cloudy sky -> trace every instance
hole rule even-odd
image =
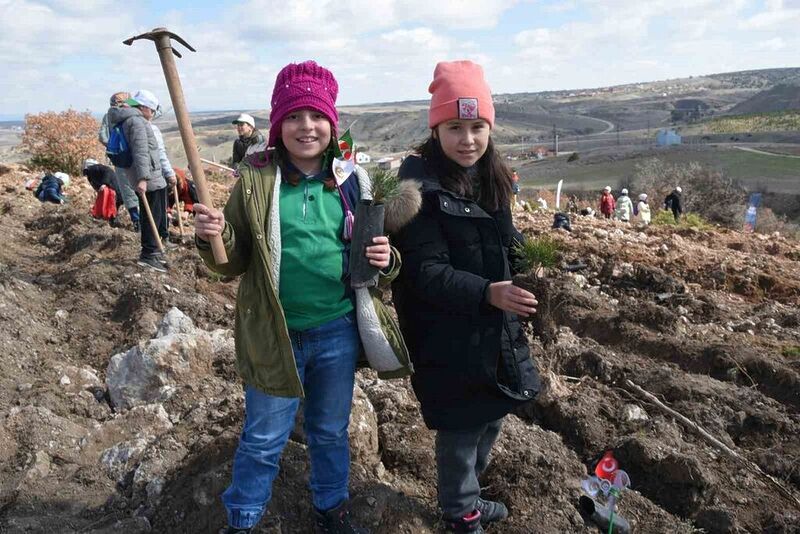
[[[198,49],[177,61],[190,110],[265,109],[277,71],[288,62],[313,59],[330,68],[339,80],[341,105],[426,98],[428,84],[436,61],[468,58],[483,64],[494,93],[584,88],[747,69],[800,66],[800,0],[253,0],[237,1],[188,0],[121,2],[98,0],[0,0],[0,120],[16,119],[27,113],[71,108],[103,112],[110,93],[122,89],[150,88],[165,101],[169,98],[153,44],[145,41],[124,47],[121,40],[161,25],[169,27]]]

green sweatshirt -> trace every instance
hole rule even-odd
[[[292,330],[304,330],[318,326],[343,315],[353,309],[352,301],[346,296],[344,284],[342,280],[344,245],[341,239],[344,221],[340,197],[337,190],[325,191],[322,182],[309,176],[295,186],[285,182],[280,185],[281,258],[280,269],[279,298],[285,314],[288,328]]]

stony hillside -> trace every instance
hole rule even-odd
[[[731,231],[637,229],[617,223],[586,218],[574,219],[572,233],[549,230],[552,214],[520,214],[516,223],[530,237],[550,233],[565,249],[564,265],[586,265],[575,273],[561,270],[552,275],[551,305],[558,330],[552,346],[530,339],[546,388],[540,396],[508,419],[483,483],[484,495],[506,501],[513,515],[488,533],[598,532],[577,510],[580,482],[605,449],[613,449],[634,483],[619,508],[638,533],[743,532],[797,533],[800,517],[800,244],[778,235],[746,235]],[[136,267],[137,236],[127,228],[113,229],[87,215],[94,194],[82,179],[74,179],[67,205],[41,205],[22,185],[33,173],[13,165],[0,178],[0,321],[0,532],[215,533],[225,522],[219,495],[226,486],[242,420],[242,388],[236,376],[230,335],[237,282],[209,273],[188,243],[170,254],[173,270],[160,276]],[[433,434],[425,429],[408,381],[379,381],[370,370],[359,372],[352,421],[354,516],[376,534],[437,532]],[[306,533],[311,530],[305,440],[298,430],[287,445],[269,513],[258,529],[258,533]],[[764,473],[749,470],[630,386],[630,380],[699,425]],[[220,177],[213,182],[213,196],[222,203],[230,184]]]
[[[758,93],[749,99],[735,106],[729,110],[729,114],[735,115],[755,113],[759,113],[776,112],[794,110],[800,110],[800,79],[797,84],[779,84],[767,90]]]

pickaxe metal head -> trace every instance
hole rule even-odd
[[[197,51],[191,46],[181,37],[165,28],[156,28],[151,31],[143,34],[137,35],[123,41],[124,44],[130,46],[135,40],[146,39],[154,41],[158,47],[160,43],[166,42],[170,44],[172,39],[177,41],[191,51],[193,52]],[[169,46],[177,57],[182,57],[182,55],[169,44]],[[163,36],[167,36],[169,39],[162,39]]]

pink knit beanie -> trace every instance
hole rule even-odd
[[[273,148],[281,133],[281,124],[286,115],[301,108],[310,108],[325,115],[331,123],[334,136],[338,125],[338,115],[335,104],[338,93],[338,83],[331,72],[313,61],[309,60],[298,64],[293,63],[286,66],[278,73],[272,95],[268,146]]]
[[[429,127],[433,128],[444,121],[455,119],[484,119],[489,123],[490,127],[494,126],[495,113],[490,88],[485,81],[482,66],[467,60],[448,62],[441,62],[436,65],[434,72],[434,78],[428,89],[432,95],[429,112]]]

